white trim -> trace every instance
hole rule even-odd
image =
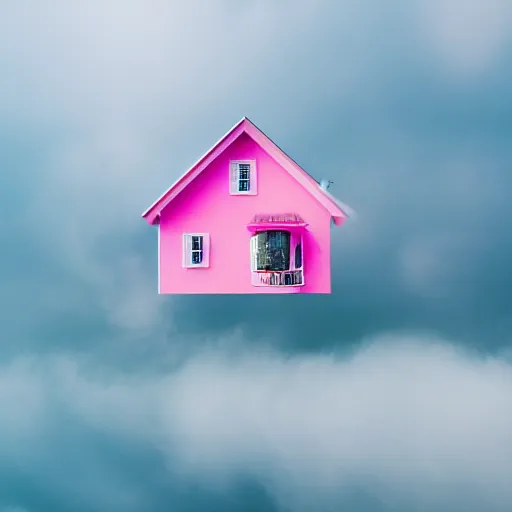
[[[246,160],[231,160],[229,163],[229,187],[230,195],[257,195],[257,171],[256,160],[252,159],[248,159]],[[242,164],[246,164],[250,166],[249,175],[249,191],[239,191],[238,187],[239,181],[238,166]]]
[[[250,256],[251,272],[258,270],[256,269],[257,265],[256,266],[257,258],[257,241],[256,234],[253,234],[250,238]]]
[[[183,233],[182,238],[182,268],[209,268],[210,242],[210,238],[209,233]],[[202,237],[202,262],[199,264],[191,264],[191,256],[192,248],[191,250],[192,237],[196,237],[194,236]]]
[[[247,119],[245,116],[239,121],[229,130],[210,147],[193,165],[188,168],[187,172],[183,174],[169,187],[166,190],[156,201],[143,212],[142,217],[145,217],[164,197],[168,194],[169,190],[173,189],[181,180],[209,154],[216,149],[219,144],[225,139],[240,125]]]
[[[257,272],[251,272],[251,282],[252,286],[258,287],[285,288],[295,288],[304,286],[304,273],[302,269],[297,270],[291,270],[261,273]],[[297,272],[300,272],[302,279],[300,283],[294,284],[289,284],[275,283],[271,284],[271,280],[276,277],[280,282],[287,275],[292,275]]]
[[[161,294],[161,257],[160,253],[161,249],[161,225],[159,222],[158,227],[158,242],[157,249],[158,255],[157,253],[158,264],[157,262],[158,268],[158,294]]]

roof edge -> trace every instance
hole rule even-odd
[[[173,199],[172,192],[183,182],[187,185],[186,181],[195,171],[200,170],[205,161],[242,127],[241,131],[232,139],[235,140],[244,132],[250,136],[282,166],[284,164],[290,173],[331,215],[337,225],[341,225],[345,219],[354,216],[354,211],[347,205],[341,202],[326,190],[322,188],[319,182],[304,169],[246,116],[244,116],[219,139],[182,175],[148,208],[140,216],[151,225],[158,224],[160,211]],[[175,193],[179,194],[180,190]]]
[[[200,165],[203,160],[210,154],[227,138],[240,126],[246,121],[250,122],[248,118],[244,116],[234,125],[220,138],[191,166],[188,168],[187,172],[179,177],[168,189],[142,213],[141,217],[145,219],[152,211],[156,207],[161,203],[172,189],[177,185],[195,168]],[[155,222],[150,222],[151,226],[155,224]]]
[[[249,127],[248,134],[265,150],[276,160],[278,164],[285,168],[310,194],[316,200],[330,213],[332,218],[339,219],[340,224],[346,216],[345,211],[341,208],[338,201],[332,195],[328,194],[320,187],[320,183],[316,180],[281,148],[267,135],[255,125],[249,121]],[[251,134],[251,130],[255,130],[257,134]]]

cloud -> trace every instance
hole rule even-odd
[[[508,0],[432,0],[427,2],[418,2],[419,9],[418,13],[423,21],[422,26],[427,42],[441,63],[446,66],[446,70],[453,76],[460,76],[466,79],[475,74],[485,73],[495,65],[506,47],[512,40],[512,6]]]
[[[341,503],[351,510],[410,510],[420,503],[433,510],[510,510],[512,503],[507,477],[511,474],[510,283],[509,199],[506,185],[511,160],[507,136],[509,73],[501,58],[510,48],[510,3],[505,0],[360,2],[184,2],[115,0],[72,3],[54,0],[36,5],[21,0],[2,3],[0,59],[4,72],[0,102],[0,131],[5,135],[1,205],[5,208],[0,273],[3,295],[2,353],[14,358],[0,365],[0,477],[9,493],[0,505],[21,505],[30,510],[74,510],[89,509],[162,510],[191,488],[183,509],[191,510],[191,495],[209,487],[229,494],[244,477],[257,482],[285,509],[339,511]],[[176,300],[156,295],[156,233],[141,221],[140,212],[231,125],[246,113],[309,171],[335,179],[333,191],[358,211],[358,221],[333,232],[333,296],[295,298],[292,318],[282,316],[290,297],[185,297]],[[504,358],[476,356],[439,341],[419,342],[416,336],[381,340],[359,349],[360,339],[389,329],[413,328],[441,331],[456,342],[477,340],[483,354],[502,353]],[[210,340],[240,325],[227,347]],[[344,355],[314,356],[333,347]],[[265,321],[253,314],[264,305]],[[247,509],[249,498],[233,507]],[[249,340],[240,350],[241,332]],[[225,500],[216,508],[230,512]]]
[[[0,424],[3,440],[14,437],[28,439],[33,433],[33,424],[40,425],[44,414],[44,393],[32,372],[33,368],[33,363],[27,360],[19,360],[2,367],[0,374],[0,409],[3,411]]]
[[[420,503],[435,510],[452,510],[465,501],[460,495],[462,487],[473,500],[497,510],[512,505],[512,493],[506,490],[506,480],[511,471],[512,401],[512,366],[497,359],[482,360],[439,342],[424,343],[408,337],[401,339],[383,339],[358,351],[352,359],[341,360],[328,356],[284,358],[269,354],[243,357],[239,360],[205,355],[185,368],[175,381],[170,393],[169,426],[185,469],[213,482],[225,476],[235,477],[239,472],[251,474],[269,486],[281,501],[296,510],[315,510],[319,499],[333,505],[356,487],[376,496],[381,502],[414,507]]]
[[[504,360],[477,356],[435,339],[389,336],[366,343],[350,357],[331,355],[285,357],[268,347],[252,352],[211,348],[194,356],[173,372],[159,375],[123,375],[101,368],[61,359],[36,364],[36,370],[22,363],[0,370],[3,387],[10,386],[10,394],[0,396],[1,410],[13,411],[13,403],[24,409],[22,419],[31,416],[34,432],[40,431],[40,407],[23,399],[25,387],[16,386],[28,376],[38,379],[45,404],[58,404],[90,428],[136,446],[147,445],[162,451],[167,458],[171,476],[208,488],[231,488],[243,476],[254,479],[264,486],[281,506],[303,511],[318,510],[319,502],[325,510],[350,502],[356,489],[380,503],[397,510],[414,508],[420,504],[428,509],[451,510],[463,505],[468,510],[507,510],[512,504],[512,494],[507,483],[512,467],[512,366]],[[5,418],[0,424],[5,436]],[[11,431],[13,441],[20,435]]]

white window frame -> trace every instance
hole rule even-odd
[[[253,236],[257,233],[251,235],[250,240],[250,253],[251,271],[254,272],[257,270],[257,241],[256,236]]]
[[[183,233],[183,249],[182,264],[183,268],[209,268],[210,241],[210,237],[209,233]],[[202,262],[197,264],[192,263],[192,254],[194,251],[192,248],[192,237],[202,237]]]
[[[230,195],[257,195],[257,175],[256,160],[230,160],[229,170],[230,174],[229,178],[230,182]],[[244,164],[250,166],[249,175],[249,191],[240,191],[239,189],[240,177],[239,166]]]

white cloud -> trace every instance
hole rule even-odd
[[[307,497],[336,499],[352,483],[388,502],[410,501],[458,502],[459,485],[468,485],[481,500],[498,505],[512,504],[512,494],[502,486],[512,470],[512,368],[499,360],[478,360],[440,343],[420,344],[413,338],[397,341],[381,342],[361,351],[350,361],[326,357],[299,357],[288,359],[267,355],[236,360],[203,357],[186,368],[170,390],[169,427],[186,468],[212,480],[241,471],[255,475],[285,501],[295,496],[299,503]]]
[[[349,359],[330,356],[300,356],[287,358],[270,350],[251,354],[211,350],[188,361],[178,372],[163,376],[121,376],[104,369],[92,369],[63,360],[45,362],[35,373],[47,400],[56,400],[97,429],[160,447],[167,453],[173,473],[197,480],[203,485],[231,485],[242,473],[254,476],[280,501],[297,510],[318,510],[318,503],[334,504],[355,486],[396,507],[404,503],[409,509],[419,502],[438,511],[466,503],[460,489],[477,508],[485,502],[492,511],[512,506],[512,493],[507,483],[512,467],[512,367],[505,360],[481,358],[435,340],[419,340],[413,337],[388,337],[366,346]],[[19,364],[15,373],[9,369],[0,371],[4,387],[9,379],[21,382],[29,368]],[[23,389],[13,385],[8,402],[2,397],[1,410],[9,410],[15,402],[23,402]],[[38,421],[31,422],[34,433],[38,431]]]

